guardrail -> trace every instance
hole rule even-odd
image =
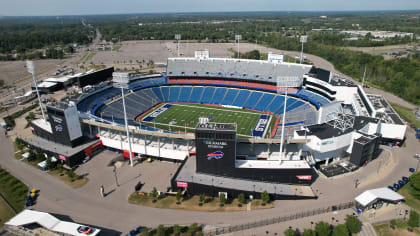
[[[317,215],[334,211],[347,209],[351,208],[355,206],[355,202],[348,202],[335,205],[329,206],[325,208],[319,208],[314,210],[292,214],[287,216],[279,217],[275,217],[268,219],[236,225],[230,226],[221,227],[214,229],[208,230],[203,232],[203,236],[210,236],[223,234],[235,232],[249,229],[264,226],[293,220],[311,216]]]

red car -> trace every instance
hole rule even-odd
[[[94,230],[90,227],[86,226],[79,226],[77,229],[78,232],[81,233],[88,235],[92,233],[93,231]]]

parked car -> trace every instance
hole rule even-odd
[[[93,231],[93,229],[91,227],[87,226],[79,226],[77,229],[78,232],[84,234],[88,235],[92,233]]]
[[[409,168],[409,172],[414,173],[415,171],[415,169],[413,168]]]
[[[399,186],[402,186],[406,183],[404,181],[400,180],[398,182]]]
[[[28,207],[33,206],[35,202],[33,198],[33,197],[30,196],[32,195],[28,195],[26,198],[25,202],[25,206]]]
[[[393,186],[395,189],[396,190],[398,190],[400,186],[398,184],[394,183]]]
[[[406,184],[409,180],[409,178],[404,176],[403,175],[402,179]]]
[[[394,191],[395,191],[394,187],[392,186],[388,186],[388,188]]]

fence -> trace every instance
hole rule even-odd
[[[317,215],[334,211],[347,209],[351,208],[355,206],[355,202],[348,202],[346,203],[342,203],[338,205],[333,205],[325,208],[321,208],[309,211],[303,212],[281,217],[275,217],[268,219],[236,225],[231,226],[221,227],[203,232],[204,236],[208,236],[217,235],[235,232],[263,226],[284,222],[311,216]]]

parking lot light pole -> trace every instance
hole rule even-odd
[[[237,58],[240,59],[240,54],[239,45],[240,41],[242,38],[242,36],[240,35],[235,35],[235,39],[237,43],[237,54],[238,52]]]
[[[129,148],[130,164],[132,166],[134,166],[133,161],[133,157],[131,144],[130,135],[129,131],[128,126],[127,118],[125,101],[124,94],[124,89],[128,89],[129,77],[128,73],[119,73],[115,72],[114,71],[113,76],[114,87],[119,88],[121,88],[124,116],[125,124],[126,134],[128,141]]]
[[[36,78],[35,75],[35,69],[34,65],[32,61],[26,61],[27,69],[29,73],[31,73],[33,78],[37,95],[39,102],[40,107],[44,122],[46,122],[46,119],[44,111],[42,104],[42,102],[39,91],[37,84]]]

